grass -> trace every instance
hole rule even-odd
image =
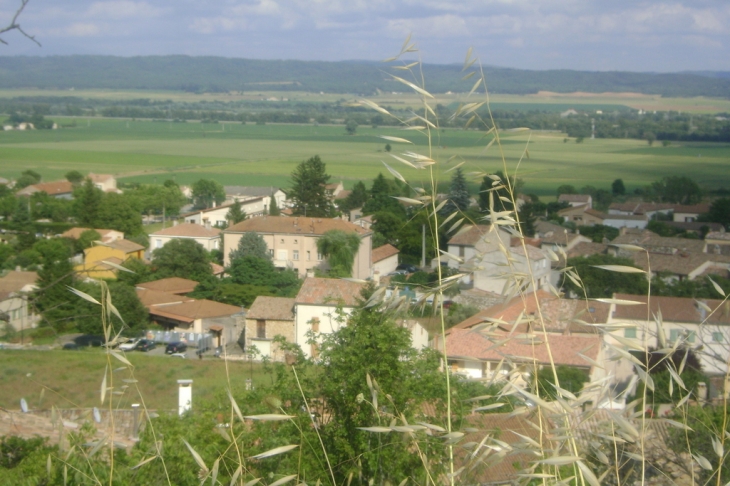
[[[49,409],[53,406],[61,408],[84,408],[100,406],[99,386],[106,364],[106,357],[103,351],[96,349],[78,351],[53,350],[49,351],[15,350],[0,350],[0,408],[17,409],[21,398],[25,398],[31,408]],[[140,392],[131,387],[120,397],[115,397],[115,408],[129,408],[132,403],[138,403],[140,393],[144,398],[146,406],[151,409],[176,409],[178,401],[177,379],[194,379],[194,400],[211,399],[227,389],[225,362],[217,359],[179,359],[166,356],[154,356],[133,352],[126,355],[134,366]],[[244,389],[245,379],[251,377],[251,364],[242,362],[228,362],[232,385],[235,390]],[[262,371],[261,365],[254,363],[253,368],[253,384],[269,379]],[[114,375],[118,387],[127,376],[126,368]]]
[[[291,172],[298,163],[315,154],[321,155],[333,180],[343,180],[347,188],[361,180],[372,180],[379,172],[387,173],[382,160],[393,166],[410,181],[421,183],[426,172],[409,169],[393,159],[384,151],[385,141],[379,135],[394,135],[412,140],[414,145],[391,143],[394,152],[426,150],[426,138],[418,133],[385,128],[359,127],[355,136],[346,135],[343,126],[208,124],[94,119],[88,123],[79,119],[77,127],[52,131],[0,132],[0,163],[4,168],[4,176],[16,177],[25,169],[35,169],[47,180],[60,179],[69,170],[115,174],[125,181],[159,183],[171,178],[184,185],[202,178],[211,178],[225,184],[289,186]],[[698,183],[709,188],[730,187],[730,174],[725,170],[730,153],[730,144],[674,143],[667,147],[635,140],[585,140],[582,144],[564,143],[564,135],[556,132],[512,133],[501,134],[503,152],[509,161],[519,161],[527,145],[530,154],[519,165],[519,174],[527,181],[523,191],[543,196],[552,194],[560,184],[589,185],[608,188],[613,179],[622,178],[629,191],[648,184],[666,175],[686,175],[689,171]],[[501,169],[501,156],[495,146],[485,151],[481,132],[448,129],[437,132],[433,150],[437,160],[446,161],[452,156],[465,161],[464,171]],[[511,162],[510,172],[518,168],[517,162]]]

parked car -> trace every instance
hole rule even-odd
[[[118,349],[124,351],[131,351],[135,349],[137,345],[140,340],[140,338],[136,338],[128,341],[120,345]]]
[[[420,269],[414,265],[402,263],[397,266],[396,268],[397,272],[398,270],[402,270],[406,272],[407,273],[414,273],[419,271]]]
[[[65,343],[62,348],[64,350],[78,350],[82,348],[77,344],[73,342],[67,342],[69,343]]]
[[[185,352],[187,349],[187,344],[182,342],[172,342],[167,345],[166,347],[165,354],[181,353]]]
[[[150,350],[155,349],[156,345],[154,341],[146,339],[142,339],[137,342],[137,343],[134,349],[138,351],[145,351],[145,352]]]

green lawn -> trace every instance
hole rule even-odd
[[[388,173],[382,162],[386,161],[416,186],[428,178],[428,172],[413,170],[390,157],[383,149],[387,141],[377,137],[381,135],[399,136],[414,141],[413,145],[391,143],[394,154],[409,150],[428,155],[427,138],[418,132],[360,126],[354,136],[347,136],[342,126],[209,124],[93,119],[78,119],[76,127],[52,131],[0,132],[0,163],[5,177],[17,177],[23,170],[33,169],[43,174],[45,180],[61,179],[67,171],[114,173],[124,181],[159,182],[172,177],[180,184],[189,184],[200,178],[213,178],[227,185],[271,185],[287,187],[291,173],[297,163],[316,154],[324,160],[333,180],[343,180],[348,188],[359,180],[371,180],[380,172]],[[689,175],[707,188],[730,187],[730,144],[674,143],[667,147],[635,140],[588,140],[578,145],[572,139],[565,143],[563,134],[547,132],[503,132],[501,148],[510,172],[516,171],[525,181],[524,191],[541,195],[553,194],[558,185],[569,183],[579,188],[587,184],[607,188],[614,179],[622,177],[629,191],[667,175]],[[440,179],[448,181],[450,174],[441,173],[458,161],[465,161],[464,171],[495,171],[502,168],[500,149],[496,144],[484,151],[488,140],[478,131],[440,130],[433,133],[433,156],[440,164],[436,166]]]
[[[100,389],[106,364],[106,355],[96,348],[82,351],[62,351],[0,350],[0,407],[18,410],[21,398],[25,398],[30,408],[50,409],[54,405],[61,408],[100,407]],[[193,399],[211,399],[228,388],[225,362],[211,357],[201,361],[194,359],[181,359],[133,352],[126,355],[134,366],[134,378],[138,380],[138,390],[133,384],[120,395],[113,396],[115,407],[127,408],[143,399],[149,409],[173,409],[177,407],[178,393],[177,379],[193,379]],[[253,374],[250,363],[228,362],[231,387],[235,390],[244,388],[246,379],[253,376],[254,385],[270,378],[263,373],[259,364],[253,364]],[[115,389],[120,391],[125,384],[121,380],[130,378],[128,370],[124,368],[114,373]],[[112,358],[114,367],[121,364]]]

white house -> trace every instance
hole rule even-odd
[[[228,224],[228,213],[233,203],[229,203],[211,208],[193,211],[182,215],[185,222],[205,226],[206,224],[212,226],[223,227]],[[241,210],[249,217],[261,216],[269,213],[265,203],[266,197],[256,197],[241,201],[240,200]]]
[[[35,283],[38,277],[37,272],[11,271],[0,279],[0,316],[13,328],[17,331],[36,327],[39,318],[28,305],[27,294],[36,288]]]
[[[372,250],[373,274],[377,274],[381,276],[385,276],[395,271],[398,264],[398,258],[399,250],[390,244],[386,244]]]
[[[181,223],[149,234],[150,246],[151,251],[161,248],[167,243],[175,239],[192,239],[209,251],[221,249],[221,229],[190,223]]]
[[[227,203],[232,203],[236,201],[243,203],[250,200],[262,198],[262,202],[263,210],[267,213],[271,206],[271,198],[275,199],[277,207],[281,209],[287,207],[287,196],[285,192],[279,188],[271,186],[267,187],[255,186],[224,186]]]

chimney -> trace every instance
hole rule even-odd
[[[173,222],[173,226],[177,226],[178,224],[178,220],[174,220]]]
[[[179,399],[178,412],[181,417],[186,411],[193,409],[192,408],[192,386],[193,380],[189,379],[181,379],[177,381],[179,388]]]
[[[204,225],[206,229],[210,230],[211,228],[211,224],[209,219],[207,219],[204,221]]]
[[[697,384],[697,397],[700,404],[706,404],[708,395],[708,391],[707,386],[705,382],[700,382],[698,383]]]
[[[373,280],[375,285],[378,286],[380,285],[380,272],[377,270],[375,270],[373,274]]]

